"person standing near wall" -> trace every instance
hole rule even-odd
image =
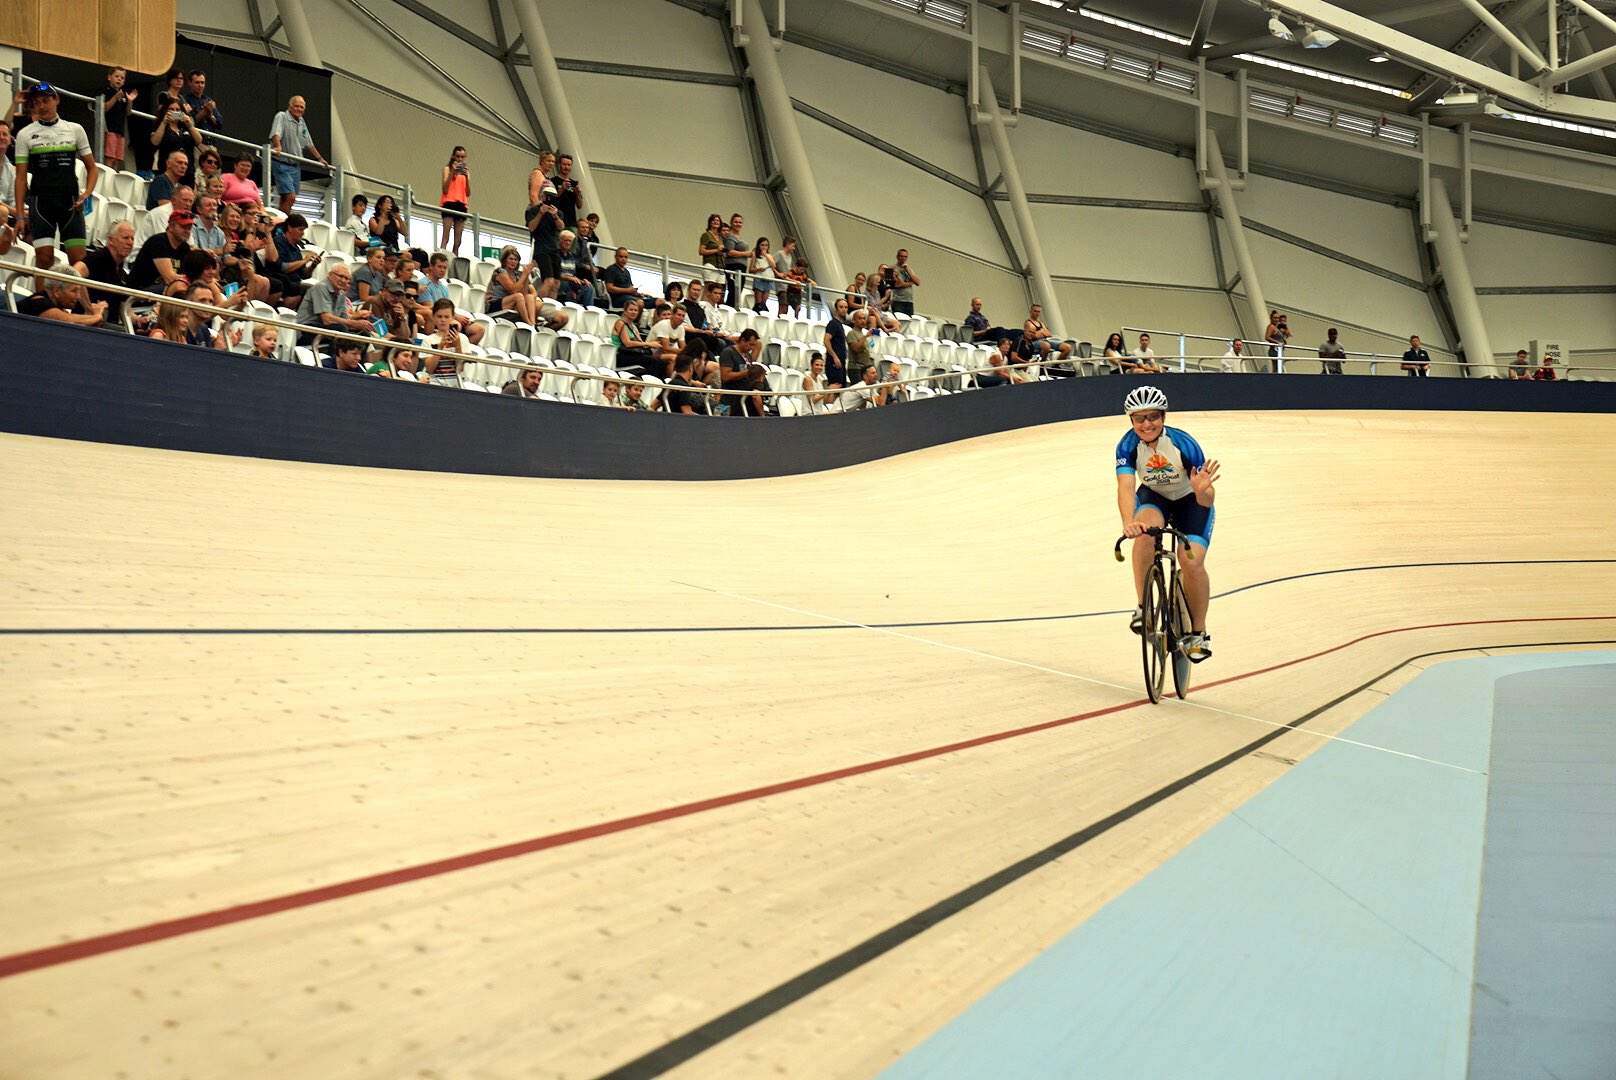
[[[1431,361],[1429,354],[1421,345],[1421,340],[1418,335],[1414,335],[1409,338],[1410,348],[1403,355],[1401,367],[1411,377],[1428,377],[1428,369]]]
[[[1346,357],[1346,351],[1338,341],[1338,328],[1331,327],[1327,331],[1327,340],[1319,346],[1317,351],[1321,362],[1321,374],[1338,375],[1343,374],[1342,362]]]
[[[306,104],[304,97],[294,95],[289,100],[286,110],[277,113],[273,119],[269,135],[273,152],[300,157],[310,157],[329,168],[329,163],[314,144],[305,118]],[[273,186],[279,194],[279,208],[283,214],[290,214],[301,184],[301,165],[295,161],[272,161]]]
[[[440,201],[442,232],[439,248],[458,254],[463,235],[465,220],[469,211],[469,171],[467,165],[467,152],[465,146],[455,146],[448,161],[443,170]],[[453,247],[449,244],[451,231],[453,232]]]
[[[896,253],[896,264],[891,268],[893,277],[891,308],[892,312],[913,316],[915,312],[913,300],[913,290],[921,284],[921,280],[908,263],[909,254],[907,249],[899,249]]]

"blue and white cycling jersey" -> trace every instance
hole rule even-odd
[[[1176,500],[1192,494],[1189,470],[1203,467],[1206,463],[1205,455],[1198,443],[1185,431],[1167,426],[1154,446],[1144,443],[1134,431],[1129,430],[1119,443],[1116,450],[1116,471],[1118,475],[1135,473],[1139,484],[1149,488],[1166,499]]]

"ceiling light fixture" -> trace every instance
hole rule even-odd
[[[1271,36],[1283,42],[1289,43],[1297,40],[1294,31],[1275,14],[1270,14],[1268,22],[1268,31]]]
[[[1390,62],[1393,58],[1384,51],[1373,53],[1368,58],[1369,63],[1381,64]]]
[[[1326,30],[1304,24],[1304,32],[1301,42],[1304,49],[1323,49],[1328,48],[1338,43],[1339,39],[1336,35]]]

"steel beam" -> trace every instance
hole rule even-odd
[[[1502,42],[1517,53],[1523,60],[1535,66],[1533,70],[1538,71],[1551,67],[1547,60],[1529,42],[1518,37],[1484,6],[1481,0],[1460,0],[1464,5]]]
[[[1452,53],[1471,59],[1485,62],[1504,44],[1483,24],[1477,21],[1466,34],[1451,46]],[[1427,74],[1409,88],[1412,94],[1408,110],[1413,113],[1441,96],[1452,82],[1441,76]],[[1512,30],[1522,26],[1546,6],[1547,0],[1520,0],[1506,11],[1499,7],[1505,25]],[[1509,58],[1509,73],[1512,78],[1520,78],[1520,56],[1510,51]],[[1459,0],[1451,0],[1456,7]]]
[[[1604,69],[1616,63],[1616,44],[1546,73],[1539,78],[1546,83],[1556,83],[1566,82]]]
[[[452,74],[358,0],[348,0],[349,5],[374,24],[381,33],[393,41],[429,71],[457,91],[459,95],[487,117],[503,128],[519,142],[528,141],[529,137],[507,121],[501,113],[484,102],[481,97],[462,83]]]
[[[281,23],[284,27],[293,57],[297,62],[314,67],[324,67],[313,33],[308,23],[302,0],[278,0]],[[355,171],[356,167],[333,89],[331,104],[331,161],[345,171]]]
[[[1616,91],[1614,91],[1609,77],[1601,70],[1588,73],[1595,93],[1603,101],[1616,101]],[[1572,42],[1583,56],[1591,55],[1594,50],[1585,30],[1577,29],[1572,38]]]
[[[1456,10],[1460,5],[1460,0],[1428,0],[1428,2],[1413,4],[1407,7],[1377,14],[1374,18],[1384,25],[1393,26],[1416,21],[1435,15],[1444,14]]]
[[[1031,275],[1036,301],[1044,307],[1047,321],[1059,338],[1067,335],[1072,327],[1064,318],[1051,276],[1035,226],[1029,202],[1009,140],[1009,132],[1000,109],[989,72],[984,65],[978,75],[980,104],[1006,186]]]
[[[1225,223],[1241,279],[1244,285],[1249,311],[1258,333],[1267,325],[1268,310],[1254,262],[1245,234],[1245,229],[1215,131],[1210,129],[1206,132],[1208,165],[1212,181],[1212,191]]]
[[[592,210],[602,216],[598,232],[603,243],[609,243],[608,219],[599,188],[594,182],[582,139],[569,105],[556,61],[536,0],[514,0],[514,6],[528,51],[536,81],[560,145],[555,149],[572,155],[576,177],[586,192]]]
[[[821,281],[847,282],[839,252],[796,120],[793,104],[784,82],[776,52],[759,0],[736,0],[734,10],[750,41],[745,48],[748,67],[781,168],[790,191],[792,215]],[[523,0],[524,5],[533,6],[537,0]]]
[[[514,48],[507,35],[499,0],[488,0],[488,7],[496,35],[497,43],[501,50],[500,62],[532,132],[533,146],[542,148],[552,144],[541,121],[525,84],[521,78],[514,60]]]
[[[1479,301],[1467,263],[1459,230],[1454,220],[1452,208],[1445,185],[1439,177],[1431,181],[1432,215],[1435,235],[1434,241],[1443,292],[1453,313],[1459,337],[1456,345],[1472,368],[1492,363],[1492,351]]]
[[[1191,40],[1186,52],[1187,57],[1193,59],[1199,56],[1206,43],[1217,8],[1219,0],[1202,0],[1194,27],[1190,36]]]

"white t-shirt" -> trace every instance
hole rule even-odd
[[[657,339],[670,339],[682,345],[684,343],[687,326],[683,322],[675,331],[669,319],[664,318],[653,325],[650,332],[651,337]]]
[[[875,407],[875,399],[880,390],[880,383],[866,384],[861,381],[843,390],[839,399],[840,405],[843,412],[848,412],[870,407]]]
[[[1224,373],[1236,373],[1241,371],[1247,354],[1234,352],[1232,348],[1223,355],[1221,368]]]
[[[359,215],[353,213],[343,226],[343,230],[349,232],[361,246],[367,245],[370,237],[368,227]]]
[[[715,305],[702,299],[700,303],[703,310],[707,329],[715,333],[723,333],[722,316]]]

